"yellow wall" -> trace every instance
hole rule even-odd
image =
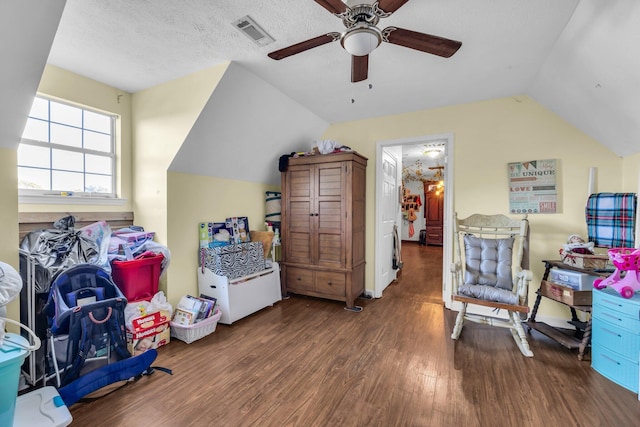
[[[180,259],[179,253],[181,249],[172,246],[182,247],[181,241],[169,241],[167,232],[177,224],[169,223],[168,217],[169,205],[175,206],[175,202],[170,200],[167,195],[168,169],[177,152],[187,136],[229,64],[225,63],[189,75],[134,94],[132,99],[133,121],[133,138],[135,142],[132,152],[133,172],[134,215],[136,224],[141,225],[147,230],[156,232],[156,241],[167,246]],[[172,261],[167,272],[161,279],[160,289],[164,290],[168,298],[174,296],[173,283],[177,284],[178,290],[186,274],[193,276],[195,269],[185,272]],[[185,187],[182,191],[189,192],[191,188]],[[171,299],[171,304],[177,304],[177,300]],[[171,283],[171,289],[167,289],[167,283]]]
[[[370,159],[367,171],[367,289],[374,289],[375,199],[376,142],[437,134],[452,133],[454,137],[454,164],[454,209],[463,217],[475,212],[484,213],[508,213],[507,163],[539,159],[558,159],[559,213],[546,215],[530,215],[531,233],[531,267],[535,276],[530,291],[530,301],[534,300],[536,291],[544,269],[541,259],[558,259],[558,250],[570,234],[576,233],[586,236],[584,209],[587,195],[589,167],[598,166],[598,191],[620,191],[622,180],[622,159],[527,96],[517,96],[334,125],[323,134],[322,139],[333,139],[351,147]],[[539,313],[559,317],[567,316],[558,304],[551,303],[542,305]]]
[[[640,174],[640,153],[634,155],[623,158],[622,164],[623,178],[622,187],[620,191],[625,192],[638,192],[639,188]],[[636,242],[636,246],[639,246],[640,242]],[[636,227],[640,226],[640,224],[637,224]]]
[[[136,223],[156,232],[156,240],[163,244],[167,244],[167,172],[172,160],[185,139],[229,64],[225,63],[189,75],[134,94],[132,99],[133,121],[133,137],[135,144],[132,153],[132,160],[134,165],[133,174],[134,212]]]
[[[0,208],[0,235],[3,236],[4,242],[0,247],[0,260],[12,266],[19,271],[19,265],[17,245],[18,239],[18,206],[17,187],[18,183],[17,174],[17,151],[13,149],[0,148],[0,197],[2,200],[2,208]],[[19,319],[19,305],[17,299],[7,306],[7,314],[9,318],[15,319]]]
[[[277,191],[278,187],[262,184],[204,176],[170,172],[168,176],[168,198],[171,202],[168,207],[169,241],[172,256],[168,279],[169,287],[167,297],[170,303],[176,305],[182,295],[198,293],[196,270],[198,266],[198,224],[202,222],[222,222],[228,217],[247,216],[251,230],[263,230],[265,214],[265,191]]]
[[[321,137],[347,144],[370,159],[367,174],[367,289],[373,289],[374,254],[376,142],[447,133],[454,134],[454,207],[463,217],[473,212],[508,212],[507,162],[554,158],[559,160],[559,213],[551,215],[531,215],[532,244],[531,265],[534,272],[531,299],[542,274],[542,259],[555,258],[558,250],[568,235],[574,233],[586,235],[583,212],[587,191],[588,169],[595,165],[598,169],[598,191],[637,191],[640,154],[621,159],[527,96],[517,96],[333,125]],[[20,205],[20,211],[134,210],[137,224],[157,233],[157,240],[172,250],[172,264],[161,285],[173,305],[182,294],[197,292],[195,273],[197,240],[196,223],[222,219],[228,216],[249,215],[251,228],[261,227],[264,215],[264,191],[277,189],[266,185],[201,176],[166,172],[171,162],[227,68],[229,64],[222,64],[132,95],[48,65],[38,91],[43,94],[58,97],[120,115],[121,147],[120,192],[129,201],[123,206]],[[16,152],[1,153],[5,177],[0,185],[0,192],[8,202],[2,210],[2,230],[5,236],[17,235]],[[17,251],[5,246],[3,260],[17,266]],[[546,303],[540,313],[560,317],[567,315],[558,307],[549,309]]]
[[[132,143],[131,120],[131,94],[51,65],[46,65],[38,90],[39,94],[90,107],[101,111],[118,115],[116,126],[119,144],[116,148],[118,159],[118,167],[117,174],[118,178],[117,187],[118,196],[127,200],[121,205],[69,205],[51,204],[47,205],[21,204],[18,209],[22,212],[36,212],[49,211],[54,212],[79,211],[132,211],[132,205],[131,176],[132,172],[131,151]]]

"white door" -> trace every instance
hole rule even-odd
[[[380,210],[379,222],[380,228],[381,244],[378,248],[379,253],[377,265],[379,269],[378,275],[379,280],[376,287],[376,297],[381,297],[383,291],[392,281],[396,279],[396,270],[394,270],[392,265],[394,246],[394,226],[399,225],[400,207],[399,185],[401,169],[400,164],[401,158],[394,151],[392,147],[386,147],[382,149],[382,166],[380,199],[378,206]]]

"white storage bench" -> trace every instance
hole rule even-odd
[[[198,268],[198,284],[200,293],[217,299],[218,306],[222,314],[219,323],[230,324],[278,301],[282,300],[280,281],[280,271],[279,264],[274,262],[272,268],[245,276],[230,280],[225,276],[219,276],[207,269]]]

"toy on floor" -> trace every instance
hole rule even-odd
[[[640,278],[639,274],[640,253],[640,249],[628,248],[613,248],[608,250],[608,256],[616,268],[614,272],[609,277],[602,279],[596,279],[593,286],[597,289],[602,289],[609,286],[616,290],[623,298],[630,298],[634,295],[635,291],[640,291]],[[621,274],[624,270],[625,274]]]

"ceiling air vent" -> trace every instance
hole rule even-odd
[[[232,23],[232,24],[249,38],[257,44],[264,47],[275,40],[261,28],[252,18],[247,15],[240,19]]]

